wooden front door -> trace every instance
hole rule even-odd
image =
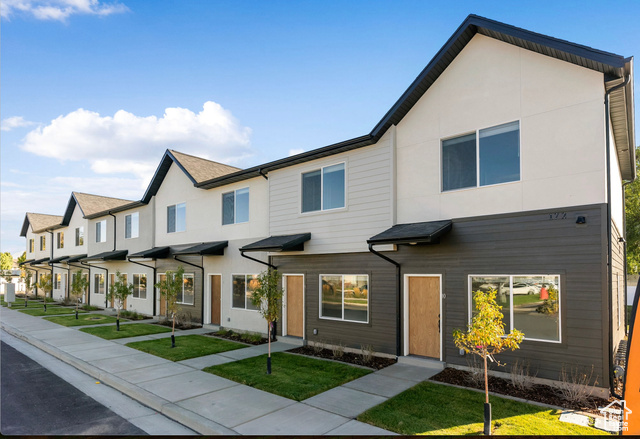
[[[211,304],[211,324],[220,325],[221,321],[221,275],[210,275],[210,282],[211,290],[210,288]]]
[[[440,359],[440,277],[431,277],[411,276],[408,278],[409,342],[409,354]]]
[[[304,313],[303,298],[303,294],[304,276],[286,276],[286,282],[287,302],[286,307],[287,329],[287,335],[299,337],[303,337],[303,317]]]

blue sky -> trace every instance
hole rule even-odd
[[[470,12],[555,37],[626,56],[640,55],[640,32],[632,19],[640,14],[640,2],[622,1],[606,8],[601,2],[577,1],[492,2],[488,1],[324,1],[2,0],[1,50],[1,220],[0,251],[24,252],[25,239],[18,237],[25,211],[62,215],[72,190],[139,200],[166,147],[242,167],[247,167],[366,134],[378,122]]]

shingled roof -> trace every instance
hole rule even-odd
[[[89,217],[98,213],[105,212],[135,203],[134,201],[85,193],[77,192],[72,192],[62,221],[62,225],[68,225],[76,205],[79,206],[84,217]]]
[[[26,213],[21,232],[20,236],[25,237],[27,233],[29,225],[31,225],[32,230],[35,234],[43,231],[60,225],[62,221],[63,217],[56,215],[41,214],[35,213]]]

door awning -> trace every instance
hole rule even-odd
[[[121,250],[119,251],[113,251],[105,252],[83,258],[82,261],[86,262],[93,261],[98,261],[125,260],[129,250]]]
[[[452,220],[438,221],[402,224],[395,225],[388,229],[374,236],[367,241],[368,244],[421,244],[438,243],[440,237],[449,232],[452,228]]]
[[[82,254],[78,255],[71,256],[64,262],[68,263],[71,263],[78,262],[87,257],[87,254]]]
[[[37,265],[47,263],[49,260],[49,258],[41,258],[43,259],[38,259],[31,262],[30,265]]]
[[[224,255],[224,250],[228,245],[228,241],[216,241],[214,242],[209,242],[203,243],[186,248],[181,250],[173,251],[173,255]]]
[[[240,252],[261,251],[275,252],[288,251],[303,251],[305,242],[309,241],[311,237],[311,233],[304,233],[302,234],[272,236],[252,243],[240,248]]]
[[[152,259],[161,258],[159,259],[165,258],[169,255],[170,249],[169,245],[164,247],[156,247],[146,250],[129,255],[128,258],[147,258]]]
[[[31,260],[26,260],[18,264],[19,266],[23,266],[24,265],[29,264],[35,261],[34,259],[29,259]]]
[[[69,256],[61,256],[50,260],[51,263],[59,263],[64,261],[66,262],[69,258]]]

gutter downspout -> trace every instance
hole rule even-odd
[[[401,264],[373,249],[373,244],[369,242],[368,247],[370,252],[379,257],[395,265],[396,269],[396,304],[397,308],[396,317],[396,356],[398,357],[402,355],[401,342],[401,322],[402,304],[401,291],[402,287],[401,282]]]
[[[202,289],[201,294],[202,299],[201,312],[201,324],[204,325],[204,285],[205,281],[204,276],[203,260],[204,256],[202,254],[201,256],[201,266],[197,265],[181,259],[179,259],[177,255],[173,255],[174,260],[187,264],[200,269],[202,270],[202,278],[201,285]]]
[[[610,108],[609,95],[618,89],[625,87],[630,82],[630,75],[627,75],[624,81],[605,92],[605,113],[606,157],[607,187],[607,244],[608,250],[607,254],[608,274],[608,318],[609,322],[608,353],[609,372],[608,374],[610,390],[613,395],[619,399],[623,398],[615,393],[614,382],[613,345],[613,320],[611,315],[613,302],[612,297],[612,245],[611,241],[612,237],[612,227],[611,223],[612,219],[611,198],[612,193],[611,172],[611,153],[610,130]]]
[[[111,251],[116,251],[117,231],[117,220],[116,216],[111,213],[111,211],[108,211],[108,215],[112,216],[114,219],[114,224],[113,243],[113,250]]]
[[[133,261],[128,257],[127,256],[127,261],[138,265],[153,269],[153,281],[155,286],[155,280],[157,275],[156,272],[156,267],[149,266],[141,263],[139,262]],[[156,314],[156,289],[154,286],[153,291],[153,316],[157,315]]]
[[[87,267],[99,269],[104,270],[106,271],[105,282],[105,309],[108,307],[107,294],[109,272],[108,268],[101,267],[99,266],[91,265],[85,262],[80,261],[81,265],[87,266]],[[90,305],[90,296],[91,292],[89,290],[89,294],[87,296],[87,305]],[[90,270],[89,273],[90,275]]]
[[[248,259],[253,261],[267,266],[275,270],[278,268],[274,265],[268,262],[265,262],[254,258],[247,255],[241,250],[241,256]]]
[[[82,270],[88,270],[84,266],[74,265],[71,263],[67,263],[68,266],[78,268]],[[90,289],[91,288],[87,287],[89,291],[87,291],[87,305],[89,305]],[[90,270],[87,271],[89,271],[88,276],[90,276]],[[90,282],[90,277],[89,280]]]

